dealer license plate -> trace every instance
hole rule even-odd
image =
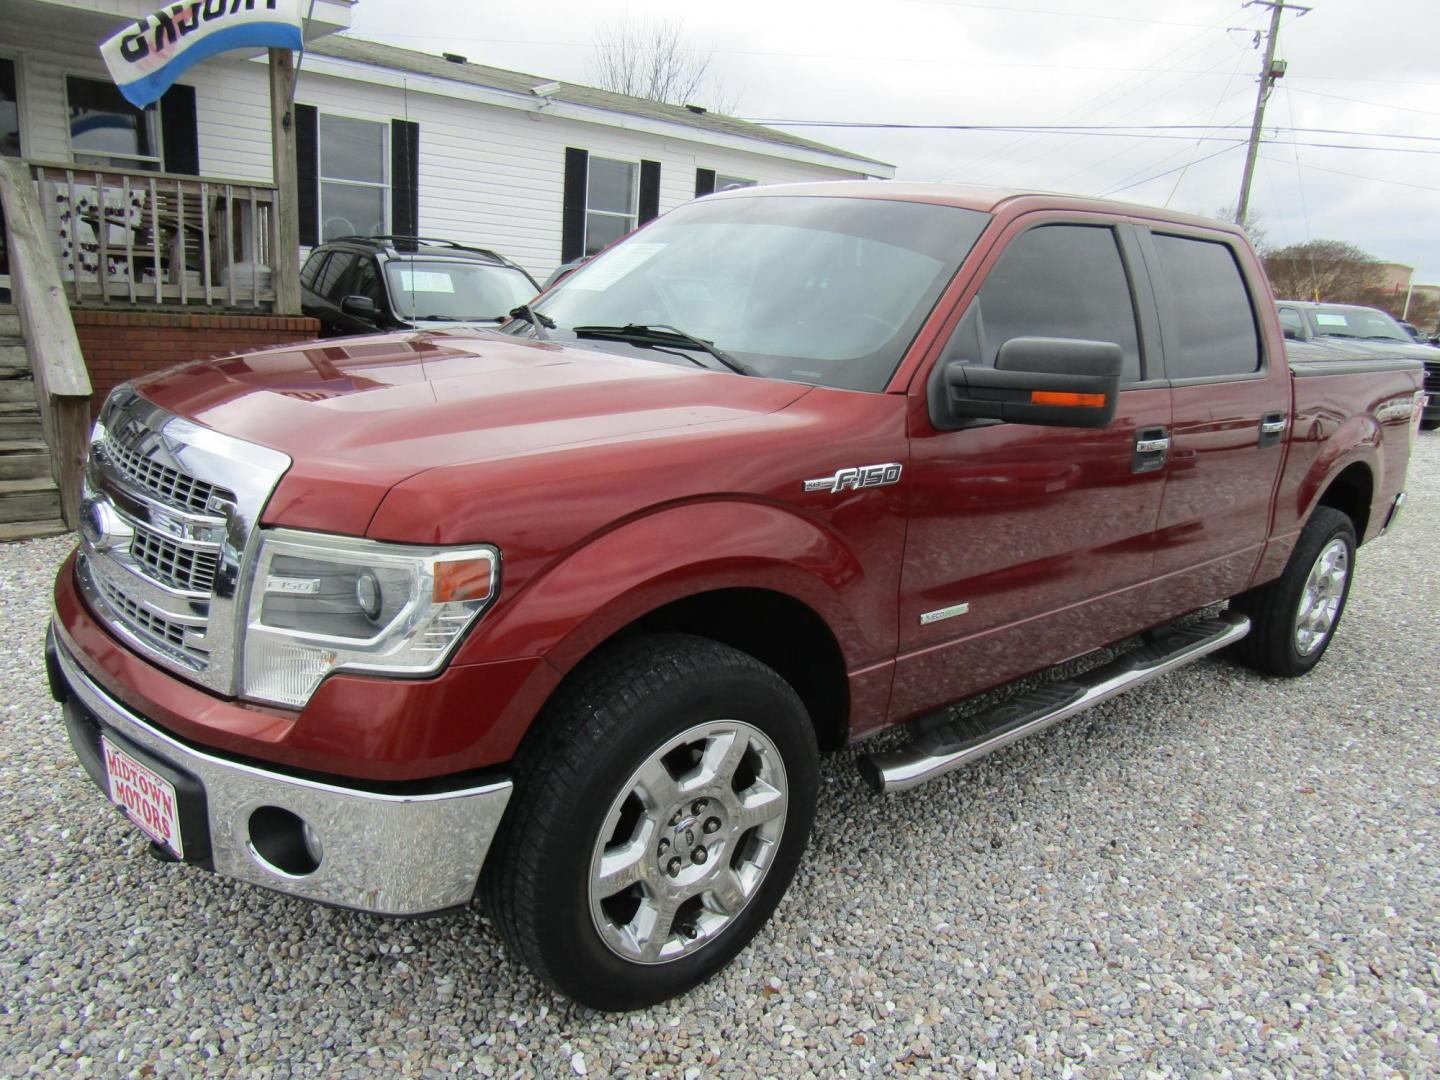
[[[114,802],[125,810],[130,819],[155,841],[172,852],[178,858],[184,858],[175,787],[155,772],[112,744],[102,736],[102,748],[111,797]]]

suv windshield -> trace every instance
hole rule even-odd
[[[1386,313],[1373,309],[1337,307],[1319,307],[1312,311],[1317,334],[1321,336],[1375,340],[1395,340],[1413,344],[1413,339]]]
[[[536,289],[521,271],[507,267],[468,261],[448,261],[436,259],[399,259],[386,263],[385,270],[395,314],[401,318],[459,320],[499,320],[505,318],[511,309],[534,297]]]
[[[955,207],[864,198],[757,196],[703,200],[680,208],[592,260],[556,286],[535,308],[555,321],[561,334],[579,327],[670,326],[702,339],[770,377],[852,389],[881,391],[929,311],[990,218],[984,213]]]

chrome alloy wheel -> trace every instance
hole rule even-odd
[[[589,901],[594,926],[610,950],[630,962],[663,964],[694,952],[716,938],[737,917],[759,889],[775,857],[784,828],[788,799],[784,765],[775,743],[759,729],[739,721],[721,720],[693,726],[662,745],[632,774],[611,805],[595,842],[589,881]]]
[[[1295,645],[1299,655],[1308,656],[1321,647],[1333,629],[1343,600],[1350,571],[1350,560],[1346,542],[1337,536],[1325,546],[1313,565],[1302,591],[1295,621]]]

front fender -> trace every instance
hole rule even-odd
[[[457,662],[474,663],[498,657],[541,656],[563,674],[603,641],[638,618],[670,602],[713,590],[739,587],[767,589],[789,596],[813,610],[833,632],[849,669],[894,652],[896,558],[887,559],[885,573],[870,574],[837,533],[820,523],[777,504],[725,499],[658,509],[595,536],[530,580],[478,627],[457,657]]]

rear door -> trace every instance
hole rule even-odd
[[[1291,385],[1285,356],[1269,356],[1256,299],[1268,294],[1234,239],[1181,226],[1157,225],[1137,231],[1156,292],[1173,413],[1167,479],[1156,538],[1155,586],[1150,595],[1152,623],[1233,595],[1246,589],[1270,529],[1273,498],[1288,439],[1291,416]]]
[[[1139,628],[1151,566],[1151,546],[1164,483],[1163,451],[1143,452],[1143,447],[1163,439],[1170,423],[1169,392],[1158,368],[1158,323],[1130,225],[1105,217],[1047,214],[1026,215],[1011,225],[980,269],[983,283],[937,359],[935,371],[953,361],[993,366],[999,346],[1011,338],[1033,336],[1109,341],[1121,345],[1125,368],[1115,419],[1104,430],[1063,428],[980,421],[959,430],[939,431],[930,423],[923,386],[912,392],[911,454],[906,481],[912,499],[901,585],[900,644],[891,714],[897,720],[1095,648]]]

